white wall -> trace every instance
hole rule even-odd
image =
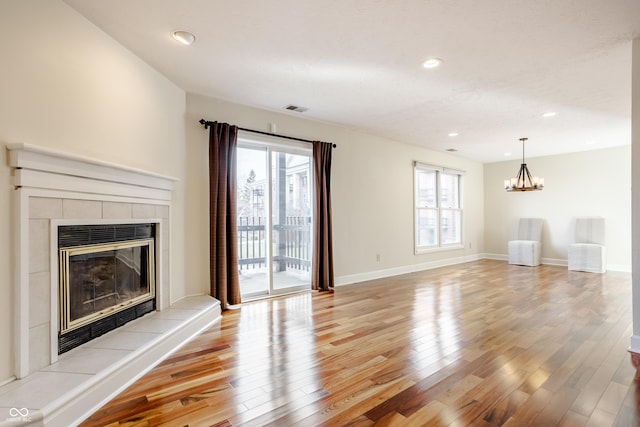
[[[172,176],[179,178],[173,197],[176,203],[172,211],[173,245],[172,278],[174,300],[185,294],[183,252],[185,141],[184,125],[185,93],[59,0],[3,1],[0,16],[0,51],[3,57],[0,72],[0,222],[0,355],[0,384],[13,374],[12,311],[12,257],[13,241],[12,182],[6,158],[5,143],[28,143]]]
[[[603,216],[606,220],[607,262],[609,269],[630,271],[631,263],[631,146],[621,147],[554,156],[526,159],[530,172],[545,179],[545,190],[530,192],[506,192],[503,188],[503,181],[516,175],[520,166],[521,160],[484,164],[485,190],[485,250],[488,254],[506,256],[506,246],[517,217],[539,217],[545,219],[542,249],[543,262],[566,264],[568,244],[573,242],[573,219],[580,216]]]
[[[197,122],[201,118],[229,123],[256,130],[269,131],[269,123],[275,123],[280,134],[310,139],[317,139],[338,144],[333,155],[332,178],[335,274],[337,284],[409,271],[443,263],[458,261],[466,257],[473,258],[483,250],[483,165],[445,153],[437,152],[305,119],[300,113],[282,113],[251,108],[197,95],[187,94],[187,188],[186,239],[189,243],[186,256],[187,292],[194,293],[203,291],[203,286],[208,280],[208,240],[204,237],[208,228],[208,132]],[[413,173],[412,164],[414,160],[465,170],[465,215],[466,249],[414,256],[413,235]],[[376,261],[376,253],[381,255],[380,263]]]

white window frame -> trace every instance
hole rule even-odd
[[[416,254],[464,248],[464,222],[463,195],[464,188],[463,181],[464,171],[414,161],[414,169],[413,173],[414,187],[413,195],[414,205],[414,227],[413,231],[414,239],[414,248]],[[431,245],[418,245],[418,228],[419,212],[422,210],[428,210],[435,211],[436,215],[437,233],[437,238],[435,243]],[[435,193],[435,206],[419,205],[418,188],[418,173],[424,171],[435,172],[436,176]],[[441,206],[440,195],[441,191],[441,174],[458,175],[458,207]],[[442,211],[452,211],[459,212],[460,224],[459,223],[460,237],[460,241],[446,244],[442,243],[442,230],[443,224]]]

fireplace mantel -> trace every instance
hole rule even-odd
[[[170,201],[173,185],[177,178],[98,160],[58,151],[29,144],[18,143],[6,145],[9,151],[9,163],[11,167],[16,168],[14,179],[14,185],[18,188],[22,187],[109,195],[135,197]]]

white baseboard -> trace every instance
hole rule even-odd
[[[568,267],[568,261],[565,259],[542,258],[541,258],[541,263],[547,265],[561,266]]]
[[[509,257],[505,254],[504,254],[503,254],[481,253],[483,254],[479,254],[479,259],[489,259],[507,261]]]
[[[567,260],[560,259],[546,258],[541,258],[541,263],[547,265],[566,266],[568,265]],[[480,257],[484,259],[488,259],[508,261],[508,254],[502,254],[482,253]]]
[[[427,270],[435,268],[447,266],[478,260],[482,258],[477,254],[467,256],[452,258],[429,262],[380,270],[355,274],[336,277],[335,282],[335,286],[341,286],[372,280],[390,277],[414,272]]]
[[[632,269],[630,265],[611,264],[606,265],[607,271],[613,271],[631,273]],[[566,259],[562,259],[542,258],[541,260],[542,264],[549,265],[564,266],[568,266],[568,262]],[[507,262],[508,258],[506,254],[496,254],[484,253],[479,255],[479,259],[486,259],[503,260]]]

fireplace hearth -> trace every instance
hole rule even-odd
[[[147,224],[126,224],[62,226],[58,227],[59,281],[59,338],[58,355],[91,340],[155,309],[155,224]]]

